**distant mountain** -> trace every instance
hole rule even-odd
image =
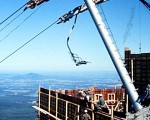
[[[22,79],[28,79],[37,80],[48,79],[49,77],[50,76],[46,76],[35,73],[27,73],[29,74],[21,75],[16,75],[11,78],[17,80]]]

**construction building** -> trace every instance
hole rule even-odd
[[[125,48],[125,60],[126,68],[129,73],[132,80],[139,94],[143,94],[143,93],[145,90],[148,84],[150,84],[150,53],[143,53],[135,54],[131,54],[131,50],[129,48]]]
[[[42,88],[40,86],[39,91],[38,106],[34,106],[32,107],[38,110],[38,116],[40,120],[81,120],[82,115],[84,114],[84,110],[86,109],[91,117],[92,120],[111,120],[109,119],[118,120],[125,120],[125,113],[124,106],[126,105],[125,98],[125,90],[122,88],[107,89],[103,89],[93,88],[91,89],[93,93],[91,102],[88,102],[88,106],[84,103],[86,103],[84,99],[79,98],[77,94],[78,94],[79,90],[56,90],[56,91],[48,89]],[[96,104],[99,100],[99,95],[103,95],[103,96],[105,100],[105,105],[102,109],[101,111],[94,112],[94,104]]]

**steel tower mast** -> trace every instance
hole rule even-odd
[[[127,71],[119,53],[115,45],[114,44],[112,39],[109,33],[106,28],[101,16],[99,13],[98,9],[96,7],[95,2],[94,4],[93,0],[84,0],[89,11],[92,17],[94,22],[101,37],[110,56],[115,67],[119,75],[126,90],[133,105],[136,111],[140,110],[141,108],[142,110],[142,107],[138,101],[137,102],[138,98],[138,94],[135,88]]]

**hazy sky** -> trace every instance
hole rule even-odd
[[[76,71],[85,70],[114,70],[114,67],[107,52],[94,24],[88,11],[83,13],[78,15],[77,23],[71,35],[69,44],[73,52],[77,54],[84,60],[91,62],[89,64],[76,67],[69,53],[66,42],[67,37],[74,21],[74,18],[67,22],[62,24],[56,24],[42,34],[20,50],[0,64],[0,72],[11,71],[28,71],[32,72],[39,71],[67,71],[78,70]],[[110,27],[119,49],[122,57],[124,57],[124,47],[129,47],[132,51],[132,53],[139,53],[139,45],[141,41],[142,52],[149,52],[150,50],[149,46],[150,40],[149,36],[150,34],[149,26],[150,16],[150,12],[137,0],[111,0],[102,4],[101,4]],[[82,4],[85,0],[50,0],[49,2],[45,2],[38,11],[34,14],[16,30],[10,34],[7,38],[0,43],[0,60],[4,59],[7,56],[36,35],[63,15],[69,11]],[[2,21],[29,0],[0,0],[0,22]],[[7,28],[0,32],[0,41],[11,31],[18,25],[28,16],[39,7],[34,8],[36,9],[28,9],[18,18],[11,24]],[[20,11],[10,19],[1,25],[0,24],[0,29],[1,29],[23,10]],[[123,38],[126,34],[127,36],[126,42]],[[99,11],[101,11],[100,6],[98,6]]]

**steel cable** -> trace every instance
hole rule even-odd
[[[35,13],[40,9],[40,7],[33,12],[27,17],[18,25],[12,30],[2,39],[1,38],[0,43],[5,40],[8,36],[18,28],[27,20]]]
[[[13,13],[1,22],[0,25],[1,25],[10,18],[14,15],[20,10],[24,7],[25,7],[27,3],[25,4],[18,9]]]
[[[0,28],[0,32],[6,28],[8,26],[20,16],[22,15],[24,11],[23,11],[19,14],[12,20],[1,29]]]
[[[17,49],[10,54],[0,61],[1,64],[3,62],[10,57],[22,48],[32,41],[37,37],[47,30],[59,21],[59,19],[57,20],[43,30],[32,38],[28,41],[22,45]]]

